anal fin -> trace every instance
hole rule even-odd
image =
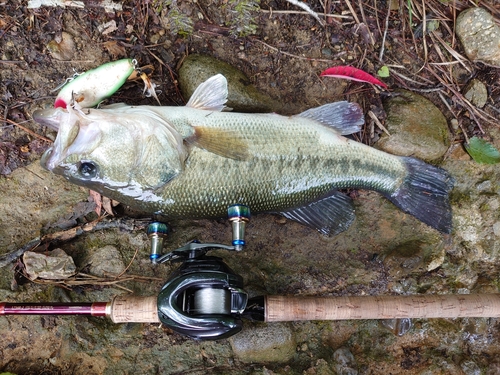
[[[351,200],[348,196],[337,191],[333,191],[328,196],[304,206],[280,212],[280,214],[287,218],[316,229],[324,235],[335,235],[343,231],[347,230],[355,218],[354,208]]]

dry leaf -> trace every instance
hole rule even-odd
[[[61,34],[56,36],[52,41],[47,44],[47,47],[53,57],[58,60],[65,61],[71,60],[73,58],[75,51],[75,44],[72,35],[68,33],[63,31]]]
[[[113,59],[121,58],[122,57],[126,57],[126,48],[116,41],[108,41],[103,43],[104,48],[106,48],[106,49]]]
[[[102,206],[106,213],[107,213],[111,216],[114,216],[111,199],[103,196],[102,199]]]
[[[92,190],[89,190],[89,197],[96,205],[95,211],[99,217],[101,216],[102,202],[101,196],[99,193]]]

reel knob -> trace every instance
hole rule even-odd
[[[161,255],[163,247],[163,242],[166,237],[170,231],[168,226],[166,224],[159,222],[154,222],[149,224],[146,231],[148,236],[150,239],[151,248],[150,251],[150,259],[153,264],[156,264],[158,259]]]
[[[246,243],[244,236],[245,234],[245,227],[250,218],[250,210],[248,206],[243,205],[239,204],[235,204],[228,207],[228,218],[232,225],[232,244],[236,251],[241,251]]]

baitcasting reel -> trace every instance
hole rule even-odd
[[[162,223],[153,223],[148,226],[148,234],[151,239],[151,261],[156,264],[171,261],[182,262],[181,266],[177,269],[163,287],[158,296],[158,315],[161,322],[175,331],[196,339],[222,339],[235,334],[241,330],[242,324],[240,316],[245,310],[248,300],[247,294],[243,289],[243,279],[232,270],[218,257],[205,255],[210,250],[222,249],[232,251],[240,251],[245,244],[244,233],[245,225],[250,216],[249,208],[242,205],[231,205],[228,210],[228,217],[232,223],[233,237],[231,246],[214,243],[201,243],[194,241],[165,255],[161,255],[163,241],[168,233],[168,227]]]

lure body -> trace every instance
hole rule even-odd
[[[78,76],[66,84],[61,90],[57,96],[54,105],[55,108],[66,108],[73,100],[78,103],[80,107],[85,108],[93,107],[116,92],[133,72],[135,68],[133,59],[123,59],[104,64],[94,69],[88,71]]]

